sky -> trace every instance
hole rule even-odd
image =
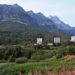
[[[46,16],[51,16],[49,15],[56,16],[57,16],[63,21],[67,24],[72,25],[70,26],[75,26],[75,0],[0,0],[0,4],[16,4],[16,3],[21,6],[27,11],[31,10],[35,12],[35,13],[40,12],[41,12]]]

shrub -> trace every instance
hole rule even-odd
[[[0,63],[7,63],[7,61],[5,60],[0,60]]]
[[[64,48],[60,48],[62,49],[59,49],[56,55],[56,58],[59,58],[57,59],[61,58],[69,53],[68,50],[69,49]]]
[[[69,54],[71,55],[75,55],[75,46],[69,46]]]
[[[14,59],[13,55],[11,55],[8,60],[8,62],[15,62],[15,57]]]
[[[53,57],[56,53],[56,51],[54,50],[46,50],[48,51],[44,50],[41,50],[32,55],[31,59],[34,60],[39,61],[47,59]]]
[[[26,63],[27,62],[27,58],[25,57],[22,57],[18,58],[14,61],[17,63],[21,64],[22,63]]]

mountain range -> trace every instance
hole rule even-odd
[[[42,34],[44,32],[45,33],[49,33],[54,32],[63,33],[69,35],[75,35],[75,27],[72,27],[69,25],[60,20],[57,16],[51,16],[47,17],[43,14],[41,12],[37,13],[35,13],[31,10],[29,11],[25,11],[22,7],[17,4],[11,5],[4,4],[0,4],[0,31],[18,31],[16,32],[21,31],[29,31],[32,32],[32,31],[36,32],[34,31],[39,32],[39,30]]]

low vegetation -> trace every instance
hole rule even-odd
[[[3,75],[8,75],[6,74],[11,75],[18,75],[20,71],[21,73],[22,71],[25,75],[29,75],[28,74],[30,71],[35,72],[37,69],[37,71],[41,71],[42,75],[44,73],[46,73],[46,71],[52,71],[56,72],[54,71],[58,72],[64,70],[62,71],[70,70],[74,70],[75,68],[74,69],[75,65],[74,63],[75,61],[74,59],[61,58],[63,59],[56,59],[56,57],[53,57],[53,58],[42,61],[37,63],[38,62],[24,64],[15,64],[17,63],[13,64],[5,64],[0,67],[0,74]],[[69,65],[70,65],[70,66],[69,67]]]
[[[74,61],[75,63],[74,57],[69,59],[67,58],[68,54],[70,56],[74,56],[75,54],[75,48],[74,43],[70,43],[69,45],[69,37],[64,35],[65,36],[61,36],[62,39],[61,44],[62,45],[56,46],[47,46],[47,43],[52,42],[53,42],[53,37],[54,35],[50,37],[48,34],[47,36],[43,34],[42,35],[40,34],[37,35],[37,34],[33,36],[32,35],[31,34],[17,33],[7,33],[9,34],[2,32],[4,33],[0,33],[1,34],[0,41],[0,75],[19,75],[20,72],[22,72],[26,75],[27,75],[32,72],[34,73],[35,72],[38,70],[39,71],[43,74],[44,73],[46,73],[46,69],[48,71],[54,71],[58,72],[64,70],[62,69],[66,70],[70,70],[75,69],[74,66],[75,66]],[[34,46],[34,43],[36,43],[36,38],[39,37],[43,37],[43,44],[42,46],[38,45]],[[32,36],[31,37],[29,37],[30,35]],[[27,36],[25,36],[26,34]],[[18,35],[19,34],[21,35]]]

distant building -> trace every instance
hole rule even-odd
[[[53,43],[48,43],[47,46],[53,46]]]
[[[71,36],[71,40],[70,41],[75,43],[75,36]]]
[[[36,42],[35,44],[34,42],[34,46],[37,46]]]
[[[42,45],[42,38],[37,38],[37,43],[38,45]]]
[[[60,44],[60,40],[61,42],[60,37],[54,37],[54,43],[56,44]]]

